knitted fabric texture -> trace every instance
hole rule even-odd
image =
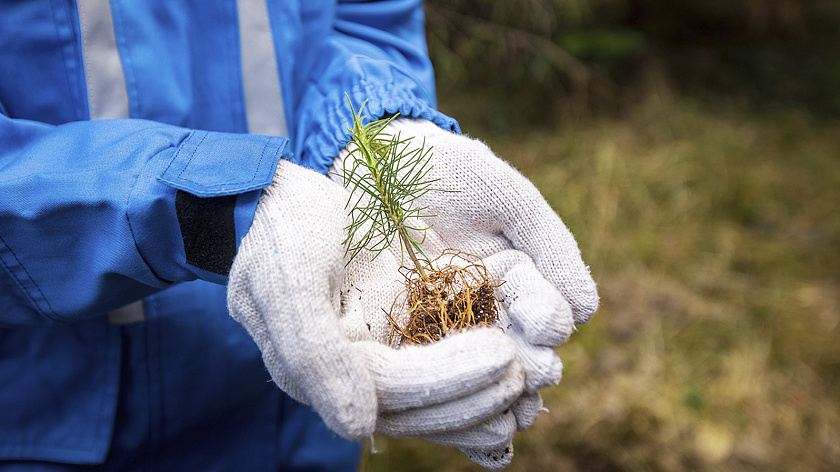
[[[587,322],[598,307],[596,286],[583,262],[576,242],[570,232],[531,182],[497,156],[484,143],[442,129],[424,120],[397,118],[385,129],[385,133],[410,141],[413,148],[431,148],[431,169],[426,178],[436,180],[434,186],[442,191],[429,191],[415,203],[434,216],[412,224],[417,227],[428,227],[422,245],[423,251],[432,258],[447,249],[465,252],[481,257],[491,277],[505,281],[496,291],[501,302],[500,325],[516,346],[517,359],[525,371],[525,391],[511,406],[513,420],[507,422],[495,417],[493,427],[486,426],[482,431],[500,431],[499,425],[507,424],[507,430],[496,437],[509,436],[507,443],[491,447],[489,439],[480,446],[463,448],[470,458],[489,468],[505,467],[512,456],[512,431],[528,428],[542,409],[542,400],[537,390],[556,384],[561,379],[562,365],[553,348],[566,342],[577,324]],[[345,149],[334,164],[334,169],[340,169],[347,154]]]
[[[504,442],[508,438],[488,437],[483,423],[497,421],[523,392],[525,373],[516,356],[515,343],[499,329],[477,329],[451,336],[433,345],[394,349],[388,345],[388,322],[382,308],[389,306],[399,289],[399,263],[391,253],[379,257],[361,256],[346,266],[343,246],[347,193],[324,176],[287,162],[280,162],[274,182],[262,194],[252,226],[242,242],[229,276],[228,303],[231,315],[245,327],[261,349],[265,363],[275,382],[294,398],[315,408],[329,427],[345,438],[357,440],[366,438],[376,429],[395,436],[430,435],[432,439],[454,446]],[[450,359],[467,359],[471,361],[452,364]]]

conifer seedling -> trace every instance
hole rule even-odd
[[[433,149],[423,144],[419,147],[411,146],[411,138],[387,133],[386,127],[396,116],[364,124],[363,103],[357,113],[350,102],[353,117],[352,138],[341,174],[344,185],[353,195],[347,205],[351,219],[344,244],[350,260],[363,250],[379,253],[397,243],[404,262],[406,254],[411,263],[399,270],[405,280],[406,289],[394,302],[388,315],[392,327],[391,342],[421,344],[433,342],[451,333],[475,326],[493,326],[497,324],[498,312],[494,290],[502,282],[490,279],[479,257],[449,248],[433,260],[429,259],[421,248],[428,227],[418,223],[433,216],[428,208],[417,205],[419,199],[428,193],[442,191],[434,187],[436,180],[429,177]]]

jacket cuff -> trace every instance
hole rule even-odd
[[[194,131],[177,146],[163,151],[158,157],[150,160],[132,194],[128,210],[129,219],[139,252],[158,278],[168,281],[190,280],[197,278],[223,284],[227,283],[227,275],[241,241],[252,223],[260,190],[271,183],[279,160],[291,157],[287,138],[199,131]]]
[[[325,174],[334,160],[351,139],[350,128],[353,122],[353,115],[346,95],[342,92],[336,92],[324,97],[320,109],[324,112],[318,123],[310,125],[311,131],[303,135],[303,140],[299,139],[296,155],[303,165]],[[437,110],[411,90],[404,87],[360,81],[352,91],[347,92],[357,113],[363,104],[363,124],[399,113],[400,116],[428,120],[445,130],[461,134],[457,121]]]

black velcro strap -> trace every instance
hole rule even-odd
[[[175,204],[177,216],[183,240],[187,263],[203,270],[222,275],[228,274],[236,253],[236,242],[234,212],[237,195],[202,198],[177,189]]]

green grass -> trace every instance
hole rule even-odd
[[[506,135],[494,134],[479,101],[442,99],[442,109],[459,118],[465,131],[482,139],[534,181],[574,233],[598,283],[603,304],[591,323],[581,327],[559,351],[565,365],[563,382],[542,393],[550,413],[542,415],[531,429],[517,434],[511,471],[840,471],[840,136],[838,122],[819,122],[800,112],[759,116],[732,106],[715,106],[654,94],[621,117],[594,117],[557,129],[515,125]],[[361,471],[481,471],[456,450],[412,440],[376,437],[377,454],[364,455]]]

